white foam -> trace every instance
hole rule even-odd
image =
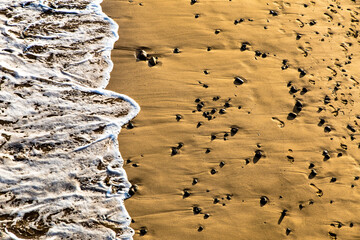
[[[118,149],[117,137],[122,126],[137,115],[140,109],[137,103],[129,97],[104,89],[108,82],[113,65],[109,55],[117,38],[118,25],[103,13],[100,6],[101,0],[0,0],[0,188],[0,239],[35,239],[132,239],[134,232],[129,226],[131,219],[124,206],[124,199],[129,196],[128,191],[131,185],[123,168],[123,160]]]

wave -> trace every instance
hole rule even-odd
[[[108,83],[113,66],[110,56],[117,37],[118,25],[103,13],[100,5],[101,1],[81,0],[0,0],[0,132],[0,239],[131,239],[135,231],[129,227],[131,220],[124,206],[124,199],[129,197],[128,191],[131,185],[123,168],[123,160],[118,149],[117,137],[122,126],[136,116],[140,110],[138,104],[129,97],[104,89]]]

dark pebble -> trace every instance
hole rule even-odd
[[[200,214],[202,210],[200,210],[202,209],[196,206],[194,207],[193,208],[193,212],[196,216],[196,214]]]
[[[315,165],[312,163],[309,164],[309,169],[313,168]]]
[[[216,139],[216,135],[211,135],[211,140],[215,140]]]
[[[324,129],[324,131],[328,133],[329,132],[332,130],[330,126],[326,126]]]
[[[330,103],[330,99],[331,100],[329,96],[326,95],[324,98],[324,103],[326,104]]]
[[[173,156],[177,154],[178,154],[178,149],[174,147],[172,147],[171,157],[172,156]]]
[[[138,60],[145,61],[147,60],[147,53],[143,50],[139,50],[136,57],[137,57]]]
[[[176,120],[179,121],[182,119],[182,116],[179,114],[176,115]]]
[[[302,35],[298,33],[296,36],[296,40],[300,40],[302,36]]]
[[[324,119],[320,119],[319,124],[318,122],[318,126],[322,126],[325,122],[325,120]]]
[[[308,177],[310,179],[314,178],[317,174],[318,173],[314,170],[316,169],[312,169],[311,172]]]
[[[262,58],[266,58],[267,56],[266,52],[265,54],[264,52],[261,56]]]
[[[173,51],[173,53],[180,53],[180,52],[179,48],[175,48]]]
[[[291,233],[291,229],[289,228],[287,228],[286,231],[286,235],[289,235]]]
[[[302,210],[304,207],[302,204],[299,204],[299,210]]]
[[[316,24],[316,22],[317,21],[313,20],[311,21],[310,21],[309,25],[312,26]]]
[[[199,226],[198,231],[199,232],[203,231],[204,229],[204,227],[203,226]]]
[[[211,169],[210,173],[213,175],[216,174],[217,171],[215,169]]]
[[[303,106],[303,105],[298,99],[295,104],[295,107],[298,112],[300,112],[302,110]]]
[[[289,113],[287,118],[288,120],[292,120],[296,118],[297,116],[297,114],[292,112],[290,113]]]
[[[153,57],[152,56],[149,60],[149,64],[152,66],[154,66],[158,63],[157,58]]]
[[[270,14],[273,16],[278,16],[278,13],[276,11],[272,10],[270,10],[269,13]]]
[[[356,132],[356,131],[353,126],[352,127],[349,123],[347,126],[347,130],[348,129],[352,132]]]
[[[299,90],[294,87],[296,86],[291,86],[290,91],[290,93],[294,94],[295,93],[299,91]]]
[[[263,154],[261,150],[256,150],[255,153],[255,158],[260,159],[262,156],[263,158]]]
[[[216,101],[220,99],[220,96],[215,96],[214,98],[213,96],[213,101]]]
[[[260,206],[262,207],[268,203],[269,201],[269,200],[266,196],[262,196],[260,199]]]
[[[186,198],[190,196],[191,195],[190,192],[189,192],[186,190],[184,190],[183,198]]]
[[[304,89],[303,87],[300,93],[302,95],[308,92],[307,88],[304,87]]]
[[[232,127],[231,130],[231,135],[233,136],[238,132],[238,128],[234,127]]]
[[[225,114],[226,110],[224,109],[220,109],[219,113],[221,114]]]
[[[298,72],[300,73],[300,78],[305,76],[306,75],[306,71],[304,69],[300,68],[298,68]]]
[[[216,31],[215,29],[215,34],[219,34],[220,32],[220,30],[218,28]]]
[[[337,179],[334,177],[332,177],[330,181],[330,183],[336,182]]]
[[[243,81],[240,77],[235,77],[234,84],[237,85],[241,85],[244,83],[244,79]]]
[[[211,152],[211,151],[208,147],[205,152],[207,154]]]
[[[196,3],[198,1],[196,0],[191,0],[191,3],[192,5]]]
[[[262,53],[258,50],[255,51],[255,56],[259,56],[257,57],[261,56]]]
[[[140,232],[140,236],[142,236],[146,235],[148,231],[146,227],[141,227]]]
[[[214,198],[213,203],[216,204],[220,202],[221,201],[217,198]]]
[[[195,14],[195,18],[199,18],[200,15],[199,14]]]
[[[198,122],[197,127],[198,129],[201,125],[202,126],[203,123],[202,122]]]
[[[181,149],[184,145],[184,143],[180,142],[179,141],[177,149]]]
[[[225,108],[229,108],[231,106],[229,102],[226,102],[224,105]]]
[[[204,215],[204,219],[207,219],[211,216],[207,213],[205,214]]]
[[[192,184],[193,185],[194,185],[198,183],[198,179],[196,178],[194,178]]]
[[[226,199],[229,200],[233,199],[231,198],[233,197],[229,194],[228,193]]]
[[[223,161],[222,160],[219,164],[220,168],[221,168],[225,166],[225,162]]]
[[[240,49],[242,51],[248,50],[247,49],[247,44],[246,43],[242,43],[242,45]]]
[[[134,127],[133,123],[129,122],[127,125],[127,129],[133,129]]]

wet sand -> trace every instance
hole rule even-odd
[[[352,0],[334,1],[248,1],[240,0],[224,1],[166,1],[162,0],[126,1],[106,0],[102,3],[103,11],[119,24],[119,39],[112,53],[114,67],[108,89],[128,95],[141,105],[141,112],[119,135],[120,152],[127,163],[124,167],[132,184],[134,195],[124,203],[134,221],[131,226],[136,230],[135,239],[335,239],[360,239],[359,148],[360,97],[359,93],[360,67],[358,34],[359,4]],[[136,52],[146,51],[148,60],[136,59]]]

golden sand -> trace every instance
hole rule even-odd
[[[358,31],[359,1],[344,0],[340,1],[323,0],[319,1],[199,0],[191,4],[190,0],[146,0],[142,1],[104,0],[103,11],[119,24],[119,39],[111,55],[115,65],[108,88],[127,95],[136,100],[143,109],[133,122],[134,128],[124,129],[119,137],[120,151],[128,163],[124,166],[130,181],[138,191],[124,204],[135,222],[131,225],[136,231],[135,239],[301,239],[360,239],[359,170],[359,89],[360,73]],[[136,60],[136,52],[142,50],[159,61],[153,66],[147,61]],[[193,178],[199,180],[194,186]],[[180,52],[174,53],[176,47]]]

